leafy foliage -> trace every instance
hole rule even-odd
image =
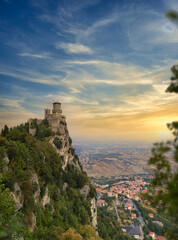
[[[178,208],[178,171],[177,167],[178,159],[178,122],[175,121],[166,125],[173,134],[174,136],[174,141],[167,141],[166,143],[160,142],[162,143],[156,143],[152,149],[152,155],[148,163],[154,165],[155,168],[154,173],[154,178],[151,183],[150,188],[148,193],[143,195],[149,202],[161,212],[165,212],[172,216],[175,223],[178,224],[178,214],[177,216]],[[173,75],[171,78],[171,82],[165,92],[171,92],[178,93],[178,65],[174,65],[171,69]],[[167,237],[171,239],[178,239],[178,227],[175,227]],[[167,16],[177,21],[178,23],[178,14],[172,11],[167,13]],[[168,157],[172,155],[172,164],[170,161],[170,157]]]
[[[177,214],[178,210],[178,172],[171,169],[171,164],[168,157],[168,153],[173,153],[173,161],[178,164],[178,122],[176,121],[166,125],[171,130],[174,136],[174,142],[169,141],[165,143],[155,143],[152,152],[152,156],[149,161],[149,163],[155,166],[154,174],[154,178],[151,184],[150,193],[145,195],[153,205],[157,207],[159,210],[168,212],[172,216],[174,216],[177,223],[178,223],[178,218]],[[174,65],[171,69],[173,73],[173,77],[171,77],[171,81],[173,81],[167,89],[166,91],[178,93],[178,65]],[[155,198],[155,192],[156,191],[157,195]]]
[[[166,17],[170,18],[169,19],[177,24],[178,22],[178,12],[174,10],[171,10],[166,13]]]
[[[0,205],[0,221],[2,224],[0,226],[2,229],[3,225],[4,225],[8,223],[10,219],[16,212],[15,204],[10,194],[10,192],[8,188],[7,187],[6,189],[4,184],[2,184],[2,174],[0,174],[0,200],[1,198]]]
[[[69,165],[68,163],[67,168],[67,172],[64,173],[64,181],[68,183],[70,187],[77,188],[82,188],[85,184],[89,183],[89,180],[86,173],[82,172],[76,168],[75,169],[73,165]]]
[[[173,93],[178,93],[178,65],[173,65],[173,67],[171,69],[173,76],[170,78],[171,82],[167,89],[166,88],[166,92],[171,92],[169,93],[175,92]],[[178,12],[177,15],[178,17]]]
[[[98,231],[100,236],[105,240],[118,240],[116,239],[123,240],[128,240],[132,239],[130,236],[126,235],[123,234],[120,226],[116,219],[116,216],[107,216],[107,212],[103,209],[105,208],[99,208],[98,211]]]
[[[153,149],[152,150],[152,156],[150,159],[149,164],[152,164],[156,166],[155,172],[155,176],[151,184],[153,188],[154,189],[150,189],[150,194],[149,198],[150,202],[160,210],[162,211],[162,210],[166,211],[171,215],[177,217],[175,214],[178,210],[178,188],[177,190],[178,182],[178,174],[173,174],[171,170],[171,166],[169,161],[168,160],[168,156],[165,154],[171,151],[172,142],[168,142],[166,143],[159,143],[155,144]],[[155,199],[155,192],[156,190],[157,195]],[[177,155],[176,153],[175,158]],[[175,220],[178,221],[178,219]]]
[[[4,128],[0,137],[0,170],[3,175],[3,184],[0,184],[0,210],[3,214],[0,215],[0,222],[2,222],[0,232],[0,237],[10,236],[12,240],[12,234],[15,230],[15,235],[19,236],[23,235],[26,240],[31,239],[35,240],[40,239],[74,239],[78,236],[82,239],[99,239],[94,229],[85,227],[85,223],[87,227],[91,222],[90,201],[85,200],[83,195],[80,194],[80,189],[86,184],[91,185],[86,173],[72,165],[67,165],[65,171],[62,169],[63,157],[58,154],[45,138],[49,133],[46,134],[46,129],[50,128],[47,121],[39,125],[35,125],[36,121],[33,122],[37,129],[37,133],[35,137],[31,136],[28,132],[28,124],[18,126],[11,129]],[[14,191],[14,185],[15,181],[19,185],[23,201],[23,207],[17,212],[9,191]],[[36,230],[33,232],[29,232],[28,229],[32,222],[33,214],[36,216]],[[50,202],[43,208],[40,203],[47,192],[48,187],[48,197],[50,197]],[[96,190],[92,187],[87,200],[96,195]],[[38,183],[31,180],[35,173],[38,178]],[[35,195],[39,190],[39,200],[35,201]],[[79,160],[75,152],[74,153],[75,162]],[[63,189],[64,183],[68,183],[66,190]],[[57,142],[60,146],[60,139],[57,138]],[[7,157],[8,163],[3,159]],[[70,226],[74,230],[68,230]]]
[[[57,137],[55,137],[55,139],[53,141],[56,147],[60,150],[62,147],[62,141]]]
[[[174,219],[169,217],[166,215],[162,213],[158,213],[154,212],[153,211],[142,206],[142,204],[134,200],[133,200],[140,212],[143,217],[144,220],[146,224],[145,228],[144,228],[146,233],[148,229],[153,232],[154,232],[159,235],[163,236],[164,235],[168,232],[173,231],[176,229],[176,223]],[[158,221],[162,223],[163,225],[163,227],[162,227],[152,221]],[[152,218],[150,218],[148,214],[151,213],[155,216]]]
[[[113,202],[114,200],[115,202],[115,196],[111,197],[108,197],[108,195],[106,192],[104,195],[103,193],[102,199],[105,200],[110,206]]]
[[[3,130],[2,128],[1,135],[1,136],[5,137],[8,133],[9,131],[9,129],[7,125],[5,125]]]
[[[35,137],[41,140],[43,140],[47,137],[52,136],[52,132],[51,128],[47,119],[41,120],[43,121],[39,124],[37,124],[37,119],[33,119],[32,124],[31,122],[30,128],[35,128],[36,130],[36,132]]]
[[[5,186],[2,182],[3,180],[2,174],[0,174],[0,223],[1,221],[0,228],[0,239],[15,239],[15,237],[20,236],[24,229],[20,217],[20,215],[16,210],[15,204],[10,193],[10,190],[7,188]],[[13,236],[14,234],[14,238]]]
[[[69,136],[69,144],[71,145],[72,144],[72,140]]]

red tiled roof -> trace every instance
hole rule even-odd
[[[106,201],[101,199],[97,201],[97,204],[100,204],[105,202]]]
[[[151,213],[149,214],[148,215],[148,216],[153,217],[155,216]]]
[[[167,240],[165,238],[161,236],[157,236],[157,238],[155,239],[160,240]]]

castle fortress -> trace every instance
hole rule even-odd
[[[53,107],[52,114],[50,109],[45,109],[44,112],[44,119],[48,120],[48,121],[51,126],[51,128],[53,132],[57,132],[60,128],[60,123],[66,124],[66,118],[63,114],[62,116],[61,103],[57,102],[55,102],[53,103]],[[29,133],[33,135],[34,136],[36,132],[36,128],[34,128],[32,127],[33,119],[31,118],[28,120],[29,124]],[[40,124],[42,121],[42,119],[37,119],[37,124]]]
[[[69,135],[69,133],[67,127],[66,120],[65,116],[62,115],[61,105],[62,104],[58,102],[54,102],[52,111],[52,113],[50,109],[45,109],[44,112],[44,119],[40,119],[35,119],[35,123],[37,123],[37,125],[41,124],[43,120],[46,119],[49,123],[53,132],[55,133],[54,136],[50,136],[48,140],[49,140],[49,144],[51,144],[55,150],[59,155],[61,158],[62,167],[63,171],[65,171],[68,164],[72,165],[80,171],[82,171],[81,164],[80,164],[78,156],[76,155],[74,150],[72,146],[72,141]],[[96,230],[97,226],[97,210],[95,198],[94,196],[91,200],[91,213],[92,225]],[[30,119],[28,120],[29,124],[29,133],[34,136],[36,133],[36,124],[34,124],[34,119]],[[80,189],[80,193],[84,195],[86,200],[90,192],[90,187],[88,183],[87,183]],[[50,202],[50,195],[49,197],[48,192],[46,189],[45,195],[42,201],[42,205],[44,206]],[[61,143],[61,145],[60,149],[55,145],[54,140],[57,137]],[[65,182],[63,186],[63,190],[65,191],[68,184]],[[46,188],[48,189],[47,185]],[[45,162],[45,157],[44,160]]]

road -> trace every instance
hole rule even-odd
[[[142,227],[146,224],[145,223],[141,214],[134,202],[130,199],[130,203],[134,206],[134,209],[138,211],[139,215],[139,217],[138,217]]]
[[[117,204],[117,198],[115,201],[115,208],[117,217],[117,221],[120,222],[121,220],[118,213]]]
[[[138,211],[139,215],[139,217],[138,218],[141,224],[140,230],[141,234],[141,238],[139,239],[143,240],[144,236],[143,227],[145,224],[145,223],[141,214],[134,202],[130,199],[130,203],[133,205],[135,210]]]

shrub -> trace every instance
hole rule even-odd
[[[40,194],[41,200],[44,196],[46,191],[46,187],[43,185],[40,189]]]
[[[72,144],[72,140],[69,136],[69,144],[71,145]]]
[[[62,125],[66,126],[66,122],[61,120],[60,123]]]
[[[89,193],[88,198],[96,198],[97,193],[96,192],[95,188],[91,183],[90,185],[90,189]]]
[[[55,139],[53,141],[56,147],[60,150],[62,147],[62,141],[57,137],[55,137]]]
[[[3,159],[4,158],[6,154],[5,155],[6,152],[5,147],[1,146],[3,147],[0,147],[0,159]]]

